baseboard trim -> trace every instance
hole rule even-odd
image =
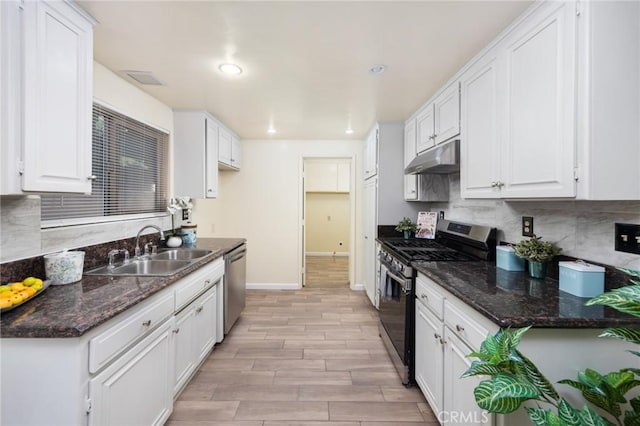
[[[305,256],[316,257],[334,257],[332,256],[341,257],[347,257],[349,256],[349,252],[336,252],[335,254],[332,252],[305,252]]]
[[[302,287],[297,283],[246,283],[246,289],[251,290],[298,290]]]
[[[355,284],[353,288],[351,288],[355,291],[365,291],[365,285],[363,284]]]

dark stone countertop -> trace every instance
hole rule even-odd
[[[532,325],[539,328],[603,328],[613,326],[640,326],[640,318],[625,314],[605,306],[583,306],[589,298],[581,298],[559,290],[559,282],[552,279],[541,280],[529,278],[527,272],[513,272],[500,269],[490,262],[419,262],[411,262],[416,270],[423,273],[445,289],[497,324],[502,327],[522,327]]]
[[[51,286],[42,294],[19,307],[2,315],[0,319],[0,333],[3,338],[20,337],[57,338],[81,336],[89,330],[107,321],[176,282],[190,273],[222,256],[243,243],[245,239],[235,238],[198,238],[196,248],[218,251],[199,260],[188,268],[171,277],[131,277],[85,276],[79,282],[67,285]]]

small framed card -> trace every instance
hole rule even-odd
[[[416,238],[434,239],[435,237],[438,214],[437,212],[425,212],[421,211],[418,215],[417,224]]]

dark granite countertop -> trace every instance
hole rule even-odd
[[[611,326],[640,326],[640,318],[625,314],[604,306],[583,306],[589,298],[581,298],[559,290],[558,281],[551,279],[540,280],[529,278],[527,272],[513,272],[500,269],[490,262],[425,262],[420,261],[412,263],[416,270],[423,273],[445,289],[497,324],[502,327],[522,327],[530,325],[540,328],[603,328]]]
[[[222,256],[243,243],[245,239],[233,238],[198,238],[196,248],[215,250],[214,253],[199,260],[188,268],[171,277],[131,277],[85,276],[77,283],[58,286],[51,286],[41,295],[19,307],[3,315],[0,319],[0,333],[3,338],[16,337],[31,337],[48,338],[77,337],[132,307],[206,264]]]

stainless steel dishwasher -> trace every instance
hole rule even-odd
[[[224,255],[225,263],[225,273],[223,282],[224,306],[224,335],[228,333],[238,318],[245,305],[246,277],[246,260],[247,248],[245,243]]]

